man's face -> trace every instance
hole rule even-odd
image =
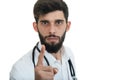
[[[70,22],[65,23],[67,22],[66,21],[64,17],[64,15],[62,11],[54,11],[52,12],[51,12],[47,14],[40,16],[38,22],[36,26],[37,27],[37,31],[39,35],[41,43],[42,44],[44,44],[46,48],[47,51],[51,53],[57,53],[60,49],[63,43],[65,36],[66,31],[68,31],[70,26]]]
[[[57,53],[61,47],[63,43],[65,37],[66,31],[65,31],[63,35],[60,37],[61,36],[51,35],[43,37],[41,33],[39,32],[38,32],[41,43],[42,44],[44,44],[46,48],[46,50],[50,53]],[[49,41],[50,38],[51,42],[49,43],[48,44],[47,39]],[[58,43],[55,43],[56,40],[58,40]]]

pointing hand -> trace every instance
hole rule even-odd
[[[35,68],[35,80],[53,80],[54,79],[54,75],[57,73],[57,69],[50,66],[44,66],[43,63],[45,51],[45,47],[43,44],[41,50],[39,57],[38,58],[38,62]]]

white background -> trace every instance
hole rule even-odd
[[[65,0],[69,6],[70,14],[69,20],[72,22],[71,29],[67,34],[66,39],[64,44],[70,47],[74,53],[76,64],[78,80],[120,80],[120,4],[119,0]],[[3,80],[9,80],[9,73],[11,69],[13,64],[21,57],[25,54],[31,49],[33,48],[33,47],[39,39],[37,33],[33,30],[32,23],[34,21],[32,9],[34,4],[36,0],[0,0],[0,79]]]

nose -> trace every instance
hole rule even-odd
[[[56,28],[54,24],[51,24],[49,28],[49,33],[51,34],[55,34],[56,32]]]

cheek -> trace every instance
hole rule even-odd
[[[39,27],[38,31],[39,29],[39,33],[41,33],[44,37],[46,33],[46,30],[42,28]]]
[[[66,29],[62,29],[59,33],[59,35],[61,38],[66,31]]]

